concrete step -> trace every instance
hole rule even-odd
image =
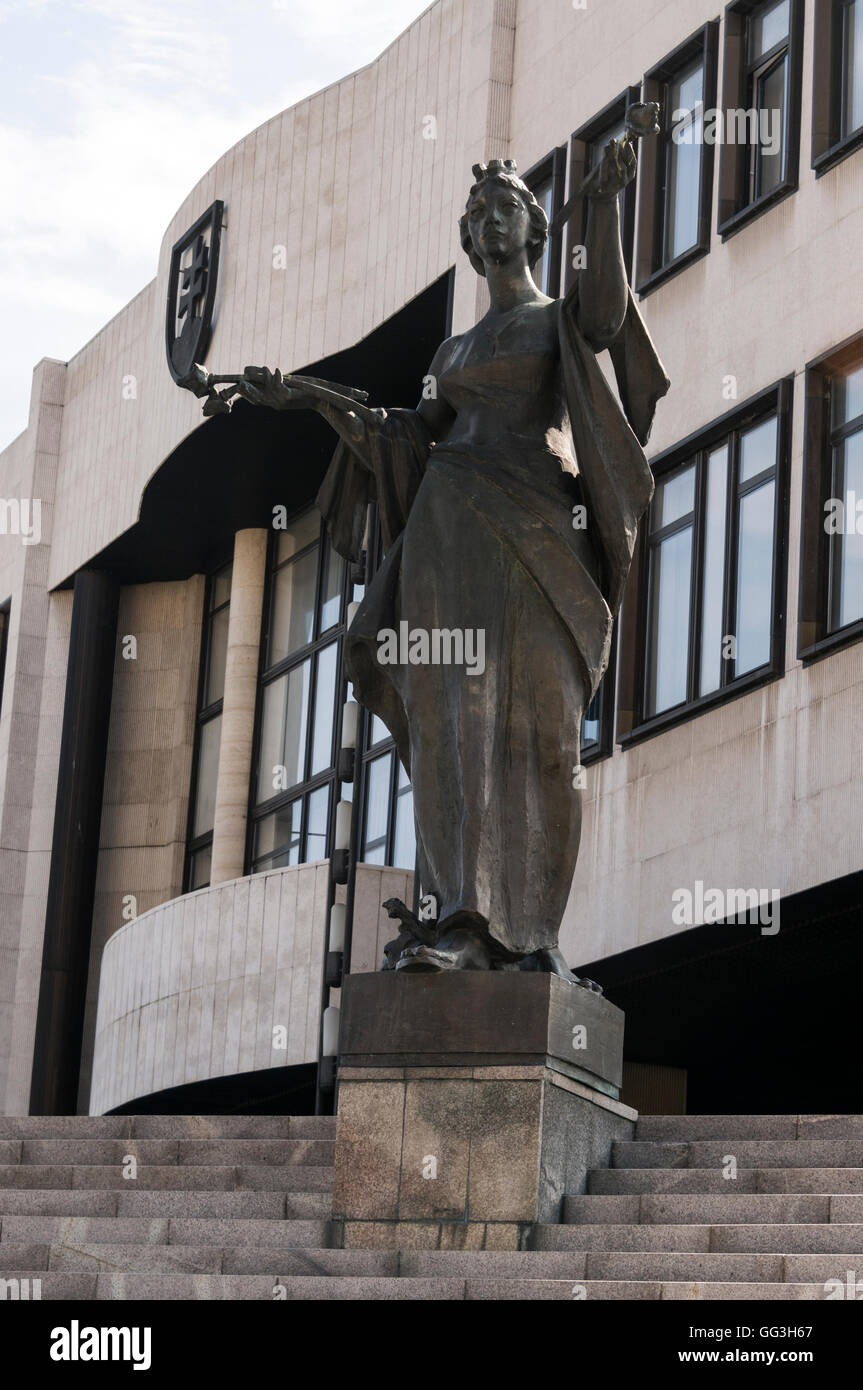
[[[19,1271],[106,1272],[268,1274],[278,1269],[292,1276],[396,1276],[399,1272],[399,1254],[395,1251],[359,1251],[319,1248],[297,1249],[287,1245],[222,1247],[214,1245],[76,1243],[19,1245],[0,1242],[0,1268]],[[580,1269],[585,1258],[582,1254],[537,1256],[540,1260],[563,1261]]]
[[[86,1245],[0,1245],[0,1278],[10,1273],[32,1276],[47,1272],[253,1275],[303,1277],[493,1278],[500,1280],[632,1280],[741,1282],[821,1282],[839,1278],[844,1284],[849,1273],[847,1257],[834,1255],[668,1251],[388,1251],[199,1246],[106,1243]]]
[[[863,1264],[863,1223],[832,1223],[770,1224],[646,1224],[540,1225],[534,1232],[533,1247],[540,1250],[657,1251],[802,1254],[809,1253],[841,1255],[843,1262],[847,1254],[853,1256]]]
[[[689,1301],[706,1299],[796,1301],[823,1300],[826,1294],[822,1284],[729,1282],[591,1281],[481,1278],[455,1279],[371,1277],[354,1276],[330,1278],[255,1275],[110,1273],[97,1274],[47,1272],[39,1277],[39,1297],[44,1301],[201,1301],[205,1300],[256,1301],[515,1301],[631,1300],[635,1299]],[[30,1297],[35,1293],[32,1277],[24,1275]]]
[[[327,1247],[330,1242],[330,1223],[325,1220],[234,1218],[129,1217],[64,1217],[45,1215],[11,1215],[0,1218],[0,1265],[5,1244],[60,1244],[77,1247],[93,1244],[215,1245],[228,1247],[271,1246],[296,1248]]]
[[[637,1121],[635,1141],[690,1142],[703,1140],[758,1139],[780,1140],[801,1139],[863,1139],[863,1115],[728,1115],[644,1116]]]
[[[567,1223],[611,1223],[682,1224],[803,1223],[807,1222],[824,1223],[834,1220],[845,1222],[863,1222],[863,1196],[850,1196],[771,1194],[746,1194],[727,1191],[723,1193],[612,1195],[576,1195],[565,1198],[564,1219]]]
[[[58,1190],[155,1190],[325,1192],[331,1192],[334,1178],[332,1167],[318,1167],[308,1164],[280,1165],[271,1164],[245,1165],[139,1164],[135,1179],[125,1177],[122,1167],[115,1165],[83,1164],[58,1164],[52,1165],[16,1164],[0,1166],[0,1204],[3,1190],[34,1188]]]
[[[172,1164],[249,1166],[262,1164],[332,1166],[334,1159],[334,1141],[303,1138],[287,1140],[243,1138],[235,1139],[120,1139],[55,1138],[47,1139],[0,1140],[0,1164],[73,1165],[120,1165],[132,1154],[141,1164],[164,1165]]]
[[[720,1142],[709,1140],[688,1142],[616,1141],[612,1148],[612,1166],[619,1169],[634,1168],[711,1168],[721,1170],[730,1156],[735,1159],[739,1168],[863,1168],[863,1139],[735,1140],[726,1139]]]
[[[840,1194],[863,1195],[863,1168],[780,1168],[738,1169],[736,1178],[730,1179],[716,1169],[678,1168],[665,1170],[653,1168],[631,1169],[595,1169],[588,1176],[589,1195],[615,1195],[689,1193],[735,1193]]]
[[[12,1189],[0,1190],[0,1217],[24,1215],[151,1217],[267,1218],[325,1219],[331,1214],[331,1196],[327,1193],[289,1193],[262,1191],[207,1192],[158,1190],[136,1191],[128,1186],[123,1190],[111,1191]]]
[[[57,1138],[100,1139],[128,1138],[151,1139],[318,1139],[332,1142],[335,1138],[336,1116],[139,1115],[124,1116],[0,1116],[0,1139],[50,1139]]]

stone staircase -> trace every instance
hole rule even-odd
[[[328,1117],[0,1117],[0,1278],[19,1281],[5,1295],[65,1300],[330,1299],[826,1299],[826,1281],[863,1276],[863,1116],[648,1116],[638,1122],[634,1141],[614,1145],[611,1167],[590,1173],[588,1194],[567,1197],[563,1225],[536,1227],[527,1250],[459,1249],[466,1228],[452,1226],[452,1249],[333,1249],[330,1219],[335,1121]]]

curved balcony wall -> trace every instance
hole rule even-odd
[[[326,860],[233,880],[173,900],[134,919],[108,939],[102,961],[89,1113],[103,1114],[122,1104],[163,1089],[235,1073],[312,1062],[317,1056],[320,999],[329,887],[329,865]],[[285,1031],[283,1040],[274,1033],[281,1026]]]

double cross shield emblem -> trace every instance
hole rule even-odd
[[[196,362],[203,362],[209,345],[217,284],[219,253],[224,202],[217,199],[174,245],[171,255],[166,312],[166,350],[169,369],[174,380],[182,385]]]

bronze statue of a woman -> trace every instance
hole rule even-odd
[[[620,242],[618,196],[635,172],[635,153],[627,140],[610,143],[582,190],[590,200],[584,267],[566,298],[551,301],[530,276],[548,238],[548,220],[509,159],[478,166],[460,227],[462,246],[490,289],[490,310],[475,327],[442,343],[428,371],[436,389],[413,410],[368,410],[361,392],[255,368],[232,380],[246,400],[278,408],[314,408],[328,420],[341,439],[317,499],[337,552],[358,559],[367,502],[377,500],[386,555],[346,636],[346,667],[357,696],[391,731],[413,788],[421,885],[439,909],[433,934],[401,907],[392,912],[405,922],[394,964],[405,970],[540,969],[573,979],[558,948],[558,935],[576,863],[581,825],[581,794],[572,776],[580,761],[581,719],[608,663],[612,630],[631,559],[638,523],[652,496],[652,477],[643,451],[656,403],[669,385],[628,289]],[[414,630],[484,631],[485,671],[454,664],[383,664],[379,634],[402,623]],[[595,358],[604,347],[611,351],[621,405]]]

